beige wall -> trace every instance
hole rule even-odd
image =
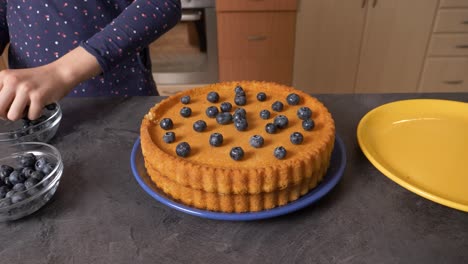
[[[294,61],[293,80],[292,85],[300,89],[307,83],[308,79],[307,69],[308,67],[307,46],[312,42],[313,38],[306,26],[311,23],[309,18],[312,12],[311,11],[313,4],[311,3],[315,0],[298,0],[298,4],[296,22],[295,56]]]

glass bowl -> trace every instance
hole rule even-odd
[[[47,143],[55,136],[62,118],[62,113],[60,105],[58,103],[54,103],[45,107],[42,115],[39,119],[31,121],[27,119],[22,119],[15,122],[0,120],[0,145],[22,142],[42,142]]]
[[[0,148],[0,165],[4,165],[8,166],[17,170],[19,175],[19,170],[23,167],[34,168],[36,174],[32,177],[32,173],[24,174],[22,179],[25,180],[23,186],[28,186],[28,188],[18,188],[11,193],[9,197],[3,197],[0,189],[0,222],[2,222],[19,219],[36,211],[46,204],[52,197],[56,191],[63,173],[63,164],[61,156],[58,150],[54,147],[48,144],[39,142],[22,142]],[[21,177],[12,178],[11,168],[9,173],[5,173],[5,166],[0,169],[0,188],[3,186],[4,193],[13,189],[22,180],[17,180]],[[32,154],[36,157],[37,161],[31,160],[27,161],[24,156]],[[25,165],[26,163],[32,164],[33,161],[35,166]],[[42,174],[36,172],[40,170]],[[29,180],[29,184],[25,183]]]

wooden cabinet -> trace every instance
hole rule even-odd
[[[292,81],[296,15],[295,10],[297,1],[287,0],[255,1],[249,0],[238,1],[223,0],[217,0],[217,17],[218,37],[219,73],[220,81],[247,80],[259,80],[272,81],[290,85]]]
[[[434,33],[468,33],[468,9],[456,8],[451,8],[447,9],[441,9],[438,13],[434,29]]]
[[[301,1],[298,11],[297,41],[294,70],[294,86],[313,93],[391,92],[417,91],[419,81],[432,28],[435,13],[437,9],[438,0],[314,0],[310,1]]]
[[[427,59],[421,84],[421,91],[426,92],[445,92],[468,91],[468,58],[464,57],[455,58],[451,57],[431,57]]]
[[[294,72],[293,86],[306,91],[330,93],[353,92],[359,59],[362,35],[364,30],[366,9],[360,0],[313,0],[311,1],[301,1],[298,9]]]
[[[441,8],[448,7],[468,7],[468,1],[466,0],[441,0],[440,2],[440,6]]]
[[[437,34],[432,37],[428,53],[429,56],[468,56],[468,34]]]
[[[366,28],[362,44],[360,62],[354,91],[361,93],[370,92],[417,92],[421,71],[423,67],[427,44],[432,30],[432,23],[437,6],[437,0],[369,0]]]
[[[458,92],[463,91],[468,92],[468,0],[441,0],[439,8],[437,12],[429,47],[427,53],[424,69],[421,79],[419,91],[426,92]]]

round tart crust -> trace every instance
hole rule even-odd
[[[335,128],[333,118],[325,106],[315,98],[291,87],[269,82],[241,81],[214,84],[181,92],[165,99],[153,107],[143,119],[140,131],[142,148],[146,169],[152,180],[162,191],[185,204],[201,209],[224,212],[251,212],[273,208],[295,200],[315,187],[320,182],[329,166],[335,138]],[[232,123],[227,125],[217,124],[215,119],[206,117],[205,109],[212,105],[218,106],[225,101],[230,102],[233,106],[231,113],[237,108],[241,107],[246,110],[249,124],[247,131],[237,131]],[[315,128],[311,131],[304,131],[301,120],[296,115],[297,110],[304,105],[312,109]],[[273,121],[276,115],[286,115],[290,121],[288,127],[280,130],[275,134],[267,134],[264,128],[266,124]],[[159,126],[159,121],[163,118],[171,118],[175,124],[173,130],[176,135],[176,142],[169,144],[165,143],[161,138],[166,131]],[[234,102],[234,88],[238,85],[242,86],[247,96],[247,104],[243,106],[236,106]],[[192,148],[191,154],[186,159],[176,155],[175,148],[182,141],[188,142]],[[247,155],[241,160],[236,162],[230,158],[229,151],[234,146],[241,146]],[[225,141],[221,147],[212,147],[208,141],[210,135],[215,132],[222,133]],[[265,139],[265,146],[257,149],[249,146],[249,138],[257,133]],[[208,130],[201,133],[193,131],[192,124],[199,119],[208,123]],[[285,159],[279,160],[273,156],[273,149],[278,146],[284,146],[288,152]],[[305,141],[299,145],[293,145],[288,138],[292,132],[301,132]],[[292,106],[287,104],[286,98],[291,92],[300,95],[300,104]],[[217,103],[207,102],[206,95],[212,91],[218,92],[220,99]],[[193,116],[187,118],[181,117],[179,111],[184,106],[191,107]],[[280,112],[272,111],[271,104],[276,101],[281,101],[284,105],[284,110]],[[272,113],[269,120],[260,119],[259,112],[266,108]],[[260,102],[255,98],[258,92],[265,92],[268,99],[264,102]],[[191,102],[185,106],[180,102],[180,98],[187,95],[191,96]]]

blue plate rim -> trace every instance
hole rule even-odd
[[[139,150],[141,153],[140,141],[140,137],[137,138],[132,149],[130,159],[131,169],[135,179],[147,194],[163,204],[179,211],[195,216],[215,220],[238,221],[247,221],[271,218],[297,211],[318,201],[334,188],[343,176],[347,161],[345,145],[340,137],[336,134],[334,149],[332,153],[332,162],[338,158],[339,166],[332,176],[328,170],[323,181],[315,188],[305,195],[294,201],[285,205],[271,209],[257,212],[241,213],[228,213],[216,212],[199,209],[184,205],[164,195],[157,192],[143,180],[142,176],[139,174],[136,163],[136,155]]]

